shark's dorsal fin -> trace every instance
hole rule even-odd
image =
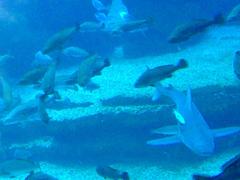
[[[186,103],[186,107],[187,105],[188,110],[191,110],[192,106],[192,101],[191,90],[192,89],[188,88],[187,92]]]

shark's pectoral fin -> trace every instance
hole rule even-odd
[[[172,125],[174,126],[167,126],[156,129],[152,131],[151,132],[155,134],[171,135],[176,135],[178,132],[178,126]]]
[[[148,146],[149,145],[157,146],[160,145],[169,145],[174,144],[181,143],[181,141],[178,136],[171,136],[163,138],[147,141]]]
[[[240,127],[236,127],[238,126],[234,127],[229,127],[225,128],[215,129],[212,130],[214,137],[221,137],[233,134],[238,133],[240,132]]]

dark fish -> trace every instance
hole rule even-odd
[[[106,67],[110,66],[110,63],[108,59],[104,59],[100,58],[96,55],[92,55],[81,62],[79,66],[77,71],[73,73],[69,80],[66,83],[69,85],[77,84],[82,87],[87,87],[90,82],[91,84],[91,78],[95,76],[101,75],[101,71]]]
[[[123,172],[108,166],[100,166],[96,168],[96,171],[99,176],[101,176],[106,179],[109,178],[115,180],[120,179],[125,180],[129,180],[129,176],[127,172]]]
[[[220,24],[224,23],[224,19],[222,15],[220,14],[216,16],[215,17],[213,20],[199,20],[195,21],[179,26],[173,31],[168,40],[171,43],[177,43],[188,40],[192,36],[204,31],[204,30],[210,26],[211,26],[215,24]]]
[[[121,26],[120,25],[119,31],[122,32],[130,32],[141,29],[147,27],[149,27],[152,23],[153,25],[154,20],[153,22],[153,18],[149,18],[147,19],[139,20],[127,22],[125,23]]]
[[[40,83],[40,81],[43,77],[46,72],[47,72],[48,68],[47,66],[38,66],[34,68],[29,71],[25,74],[23,76],[19,82],[19,85],[32,85],[36,84],[35,85]]]
[[[238,79],[240,79],[240,51],[237,51],[235,54],[235,56],[233,62],[233,68],[234,72]]]
[[[240,180],[240,153],[233,158],[227,162],[222,166],[222,171],[219,175],[213,176],[207,176],[197,175],[193,175],[193,179],[196,180]]]
[[[79,31],[80,27],[81,26],[77,25],[73,27],[66,28],[58,32],[51,37],[49,39],[46,43],[42,51],[43,54],[48,54],[54,51],[62,49],[64,44],[72,35],[78,31]]]
[[[46,174],[42,172],[40,172],[34,173],[33,171],[31,172],[30,173],[25,179],[26,180],[58,180],[58,179],[50,175]]]
[[[45,73],[41,82],[41,88],[46,95],[54,94],[55,92],[55,77],[57,65],[59,60],[56,60],[56,61],[49,65],[47,72]]]
[[[182,59],[180,59],[177,65],[165,65],[156,67],[152,69],[148,68],[137,80],[135,83],[135,88],[138,88],[150,86],[155,86],[156,84],[157,83],[162,80],[168,78],[172,76],[172,72],[173,73],[178,70],[181,69],[188,67],[188,64],[186,60]]]

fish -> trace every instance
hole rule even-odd
[[[89,54],[86,50],[85,50],[78,47],[70,46],[72,47],[68,47],[64,49],[62,50],[64,51],[62,51],[64,55],[68,57],[79,58],[85,58],[90,55]]]
[[[235,74],[238,79],[240,79],[240,51],[236,51],[235,54],[235,56],[233,60],[233,69]]]
[[[40,169],[40,165],[39,164],[29,160],[19,159],[14,159],[10,160],[4,161],[0,163],[0,177],[6,177],[13,178],[18,176],[21,175],[27,174],[33,171],[39,170]]]
[[[58,179],[52,176],[42,172],[35,172],[34,171],[30,172],[30,174],[24,179],[27,180],[58,180]]]
[[[80,29],[80,25],[77,25],[73,27],[66,28],[58,32],[48,39],[48,40],[44,46],[42,51],[40,51],[44,54],[48,54],[57,50],[61,50],[66,41],[70,39],[74,33],[78,32]]]
[[[133,21],[126,22],[120,26],[118,30],[116,31],[121,32],[133,32],[137,30],[144,29],[142,28],[149,27],[152,23],[153,25],[154,20],[153,22],[153,18],[147,18],[149,19],[145,19]]]
[[[35,58],[32,64],[34,65],[32,66],[47,65],[48,65],[52,63],[53,62],[53,58],[50,56],[46,54],[44,54],[40,51],[39,51],[35,54]]]
[[[127,172],[123,172],[113,168],[109,166],[100,166],[96,168],[96,170],[97,174],[105,179],[111,179],[115,180],[120,179],[125,180],[129,180],[129,176]]]
[[[104,59],[100,58],[96,55],[91,55],[80,63],[80,64],[77,71],[74,72],[66,83],[66,84],[70,85],[73,84],[77,84],[82,87],[87,87],[90,82],[91,85],[91,78],[93,78],[95,76],[101,75],[101,71],[105,68],[111,65],[109,59]]]
[[[237,4],[230,12],[227,16],[226,19],[227,22],[235,22],[240,20],[240,4]]]
[[[193,179],[196,180],[239,180],[240,178],[240,154],[238,154],[224,164],[221,169],[222,169],[222,172],[220,174],[213,176],[195,175],[193,175]]]
[[[35,117],[37,115],[38,109],[38,101],[35,100],[35,99],[24,103],[21,103],[9,111],[1,120],[1,121],[4,125],[21,124],[25,123],[26,122],[36,120]]]
[[[18,83],[20,85],[39,85],[41,80],[44,76],[44,75],[47,71],[48,70],[48,66],[36,66],[25,73]]]
[[[169,135],[169,136],[163,138],[151,140],[146,143],[149,145],[157,146],[173,144],[182,143],[197,155],[202,156],[209,156],[214,153],[215,145],[214,139],[218,137],[222,137],[240,132],[240,127],[236,126],[217,129],[210,129],[207,123],[195,104],[192,100],[191,91],[189,88],[186,95],[182,92],[177,90],[172,87],[164,87],[160,84],[156,86],[156,91],[153,96],[152,100],[155,101],[159,99],[162,94],[172,99],[176,105],[176,109],[174,109],[174,114],[176,118],[177,122],[177,126],[173,126],[163,127],[158,129],[153,132],[158,134]]]
[[[159,66],[156,67],[151,69],[149,68],[147,68],[145,72],[140,75],[140,76],[136,81],[134,85],[135,88],[139,88],[151,86],[156,86],[154,85],[164,79],[172,77],[172,75],[175,71],[188,67],[188,64],[186,60],[184,59],[180,59],[176,65],[171,64],[167,65]]]
[[[210,26],[219,24],[223,24],[225,20],[224,21],[224,17],[221,14],[217,14],[213,20],[198,20],[187,23],[179,26],[175,28],[168,39],[168,42],[171,43],[179,43],[185,41],[189,39],[193,36],[197,34],[202,32]]]
[[[59,61],[59,59],[56,59],[56,61],[49,65],[48,69],[44,75],[41,81],[41,88],[43,91],[45,95],[55,94],[56,93],[55,88],[55,77],[57,65]]]
[[[107,9],[100,0],[92,0],[92,4],[94,8],[98,11],[103,11]]]

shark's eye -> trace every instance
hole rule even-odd
[[[184,117],[175,109],[174,108],[173,112],[176,118],[180,124],[185,124],[186,123]]]

